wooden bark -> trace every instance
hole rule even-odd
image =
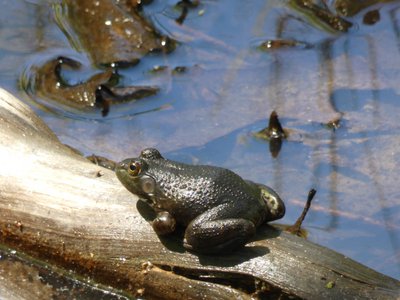
[[[0,243],[21,251],[52,264],[89,276],[98,282],[122,289],[133,295],[147,298],[180,299],[218,298],[239,299],[268,295],[272,298],[281,294],[310,299],[351,299],[355,298],[398,299],[400,292],[400,282],[376,272],[340,254],[268,226],[264,226],[259,230],[255,239],[244,248],[231,254],[214,256],[196,255],[185,251],[179,234],[159,240],[146,219],[149,213],[143,205],[119,183],[113,172],[92,164],[60,142],[47,126],[25,105],[4,90],[0,90]],[[328,283],[334,284],[328,289]]]

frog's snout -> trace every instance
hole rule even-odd
[[[125,170],[127,170],[128,166],[128,164],[124,161],[120,162],[119,162],[116,167],[116,171]]]
[[[118,179],[123,183],[125,182],[125,180],[127,173],[127,166],[125,162],[123,161],[118,163],[117,162],[115,169],[115,173]]]
[[[126,182],[128,177],[129,177],[128,168],[129,170],[129,162],[128,160],[124,160],[116,164],[115,171],[115,173],[118,179],[125,185],[124,183]]]

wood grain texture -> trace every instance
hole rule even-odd
[[[146,220],[152,213],[120,184],[113,172],[94,165],[61,143],[42,121],[25,105],[4,90],[0,90],[0,187],[0,242],[8,246],[55,265],[89,276],[97,281],[126,291],[132,295],[148,298],[179,299],[222,298],[237,299],[280,294],[309,299],[348,299],[361,298],[398,299],[400,294],[400,282],[378,273],[335,252],[269,226],[262,227],[253,241],[244,248],[231,254],[215,256],[196,255],[185,251],[179,234],[159,240]],[[326,286],[329,282],[335,283],[331,289]]]

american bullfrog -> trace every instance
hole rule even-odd
[[[142,151],[139,157],[126,159],[116,165],[116,175],[125,187],[131,192],[137,195],[157,212],[157,216],[153,223],[153,228],[158,235],[170,234],[175,231],[176,223],[186,228],[184,236],[184,247],[189,250],[202,253],[214,253],[230,251],[247,243],[255,233],[257,227],[265,222],[283,218],[285,211],[284,203],[272,189],[264,185],[245,180],[230,170],[219,167],[204,165],[190,165],[165,159],[157,149],[149,148]]]

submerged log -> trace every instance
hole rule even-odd
[[[161,36],[150,22],[148,21],[139,13],[138,4],[133,1],[128,5],[128,1],[120,1],[104,0],[100,1],[86,0],[66,0],[65,3],[67,10],[67,19],[77,36],[80,44],[89,54],[94,64],[99,65],[108,65],[113,64],[121,67],[134,65],[138,63],[141,58],[150,52],[170,52],[174,50],[175,46],[175,42],[166,36]]]
[[[343,299],[358,298],[397,299],[400,292],[399,281],[376,272],[340,254],[269,226],[262,227],[253,241],[242,249],[231,254],[214,256],[196,255],[185,251],[178,235],[160,240],[145,219],[147,213],[146,208],[120,184],[112,171],[96,166],[60,142],[47,126],[25,105],[4,90],[0,90],[0,187],[0,243],[44,261],[49,264],[72,270],[79,274],[87,276],[98,282],[123,290],[133,296],[142,296],[146,298],[181,299],[215,298],[240,299],[262,296],[273,298],[281,295],[310,299]]]

